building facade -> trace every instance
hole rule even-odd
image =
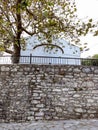
[[[81,52],[80,53],[80,48],[65,41],[67,40],[64,39],[58,39],[55,41],[53,41],[53,45],[55,45],[55,44],[60,46],[63,50],[64,53],[63,54],[60,48],[53,48],[52,50],[50,49],[49,51],[49,48],[45,48],[45,46],[41,46],[34,49],[33,49],[35,46],[40,44],[40,42],[37,37],[32,37],[28,39],[26,45],[26,49],[21,51],[21,56],[28,56],[32,55],[32,62],[36,64],[36,63],[39,64],[43,63],[44,64],[59,64],[57,63],[64,64],[80,64],[80,59],[77,58],[80,58]],[[44,62],[41,61],[44,60]],[[40,55],[40,59],[39,57]]]

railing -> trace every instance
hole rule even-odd
[[[20,56],[19,63],[17,64],[44,64],[49,65],[47,64],[60,65],[79,65],[94,66],[98,66],[98,59],[93,59],[79,58],[75,58],[61,57],[53,57],[39,56],[35,56],[29,55],[31,56]],[[0,64],[13,64],[12,61],[12,57],[10,56],[0,56]],[[16,58],[17,60],[17,57],[14,57],[14,59]]]
[[[57,64],[55,65],[60,64],[75,64],[80,65],[80,59],[69,58],[65,57],[52,57],[40,56],[36,56],[24,57],[24,56],[20,58],[20,63],[26,63],[27,62],[31,64]]]

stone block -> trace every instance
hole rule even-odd
[[[39,108],[44,108],[44,104],[37,104],[36,107]]]
[[[75,108],[74,111],[78,113],[83,113],[84,112],[82,108]]]
[[[44,112],[36,112],[35,114],[36,118],[38,115],[38,117],[42,116],[43,117],[44,116]]]

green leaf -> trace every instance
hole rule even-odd
[[[94,36],[98,36],[98,29],[96,32],[95,30]]]
[[[92,22],[94,20],[90,19],[89,18],[89,22]]]

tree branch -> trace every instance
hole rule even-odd
[[[5,48],[5,52],[11,54],[15,53],[14,52],[10,50],[6,49]]]
[[[9,15],[8,15],[5,13],[9,11],[3,9],[1,5],[0,8],[1,12],[0,13],[2,13],[3,16],[3,13],[6,18],[5,21],[7,19],[8,22],[10,26],[11,30],[13,30],[16,34],[15,28],[14,30],[13,22],[11,22]]]
[[[4,46],[4,52],[11,54],[15,53],[11,50],[7,49],[6,45],[4,44],[3,48]]]
[[[28,13],[33,16],[34,20],[37,20],[37,16],[35,16],[33,12],[30,10],[26,8],[27,13]]]
[[[37,33],[28,31],[23,27],[21,27],[23,31],[32,36],[33,35]]]

